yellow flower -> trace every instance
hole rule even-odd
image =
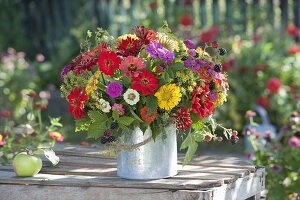
[[[205,59],[209,59],[207,60],[211,59],[211,56],[205,51],[201,49],[203,48],[199,47],[195,50],[199,53],[200,58]]]
[[[100,71],[96,71],[94,75],[89,78],[91,79],[89,79],[86,87],[85,90],[87,94],[88,95],[92,93],[97,90],[97,85],[99,81],[98,80],[100,76],[101,71],[100,73]]]
[[[161,109],[170,110],[176,106],[178,105],[181,100],[182,94],[181,95],[180,88],[175,84],[166,84],[168,85],[164,85],[161,87],[159,89],[155,94],[158,100],[158,105]]]
[[[218,92],[218,98],[215,102],[215,106],[219,106],[223,104],[223,103],[227,101],[227,93],[225,92]]]

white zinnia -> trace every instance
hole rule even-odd
[[[111,108],[112,107],[108,104],[110,103],[104,100],[105,99],[100,99],[99,101],[101,110],[105,113],[106,113],[110,112]]]
[[[140,97],[140,96],[138,92],[136,90],[132,89],[127,89],[127,90],[123,95],[125,102],[129,104],[130,105],[135,105],[138,101],[139,103]]]

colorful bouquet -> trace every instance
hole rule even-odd
[[[132,34],[126,34],[115,39],[102,29],[98,29],[95,33],[88,31],[86,39],[82,46],[84,52],[75,58],[62,70],[61,75],[62,85],[60,90],[69,103],[69,112],[76,118],[76,131],[88,131],[88,137],[98,139],[103,143],[114,142],[117,137],[137,127],[144,131],[150,126],[154,140],[160,133],[164,134],[164,127],[175,123],[178,131],[186,134],[186,138],[181,148],[190,148],[185,161],[188,162],[197,148],[197,142],[215,140],[221,141],[223,138],[214,133],[218,126],[223,128],[225,136],[234,142],[238,141],[237,132],[225,128],[215,123],[212,117],[214,109],[225,102],[228,90],[227,77],[222,71],[220,58],[227,53],[224,48],[218,48],[218,42],[205,43],[198,48],[192,40],[180,40],[171,32],[167,25],[164,25],[161,30],[157,32],[143,26],[138,26],[134,29]],[[91,48],[92,44],[97,47]]]

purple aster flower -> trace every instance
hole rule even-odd
[[[190,69],[195,71],[199,71],[200,69],[200,65],[196,62],[198,61],[191,59],[187,59],[189,60],[184,61],[184,66]]]
[[[187,50],[187,52],[190,56],[195,57],[196,57],[197,53],[195,49],[191,49]]]
[[[210,95],[210,99],[213,101],[217,101],[218,97],[217,93],[213,91],[211,91],[209,97]]]
[[[280,173],[282,171],[282,167],[278,165],[274,165],[274,167],[273,165],[271,169],[272,171],[272,172],[276,173]]]
[[[116,110],[118,111],[120,116],[123,116],[125,114],[125,110],[122,104],[113,103],[115,104],[112,106],[112,109],[113,111]]]
[[[184,44],[185,44],[187,48],[191,49],[195,49],[196,47],[195,43],[191,40],[187,39],[185,41],[184,39]]]
[[[300,139],[298,137],[294,136],[290,137],[290,139],[288,141],[288,145],[290,145],[292,147],[296,147],[296,148],[300,147]]]
[[[201,59],[197,60],[197,62],[202,68],[202,66],[205,67],[210,67],[211,63],[209,61]]]
[[[153,58],[158,58],[167,62],[169,62],[173,61],[175,57],[174,53],[170,51],[164,47],[159,43],[155,42],[153,42],[146,46],[146,52],[150,54]]]
[[[121,95],[123,91],[123,87],[121,83],[115,82],[111,82],[107,87],[107,92],[109,95],[110,96],[113,98],[115,98]]]
[[[64,82],[64,76],[70,71],[71,71],[72,68],[71,65],[66,65],[68,66],[65,66],[61,72],[60,77],[61,81]]]

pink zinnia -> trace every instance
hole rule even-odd
[[[125,110],[122,104],[114,103],[114,105],[112,107],[113,112],[115,110],[117,110],[118,111],[120,116],[123,116],[125,114]]]
[[[127,56],[124,61],[122,61],[120,66],[119,68],[124,72],[125,76],[130,76],[137,77],[139,74],[139,70],[145,68],[145,62],[144,64],[143,59],[132,56]]]
[[[296,147],[296,148],[300,147],[300,139],[298,137],[294,136],[290,137],[290,139],[288,140],[288,144],[292,147]]]

